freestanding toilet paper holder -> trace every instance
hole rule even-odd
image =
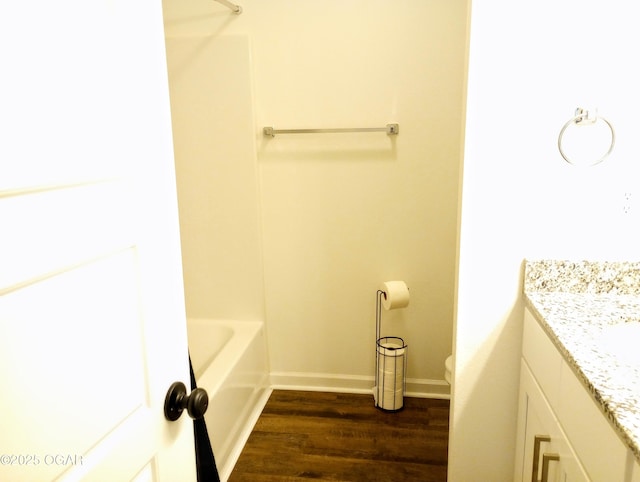
[[[402,338],[393,336],[381,337],[382,314],[381,316],[382,298],[388,295],[382,290],[378,290],[376,301],[376,361],[374,395],[374,402],[376,407],[384,411],[397,412],[404,408],[403,401],[406,385],[407,346]]]

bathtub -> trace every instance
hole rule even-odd
[[[270,394],[267,356],[263,323],[250,321],[228,321],[205,319],[187,319],[187,326],[190,355],[198,387],[205,388],[209,396],[209,405],[205,418],[208,431],[221,481],[227,480]]]

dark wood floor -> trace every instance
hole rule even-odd
[[[372,395],[292,391],[273,391],[230,477],[228,482],[297,481],[307,479],[339,481],[394,482],[408,481],[435,482],[446,482],[448,433],[449,400],[404,398],[404,410],[394,413],[384,412],[374,407]]]

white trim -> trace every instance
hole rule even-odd
[[[296,390],[372,394],[374,380],[374,376],[365,376],[299,372],[271,372],[271,388],[275,390]],[[407,378],[405,397],[423,398],[450,399],[450,385],[444,380],[420,379]]]

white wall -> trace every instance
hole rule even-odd
[[[503,0],[486,0],[472,5],[469,72],[455,340],[456,366],[448,479],[454,482],[472,480],[512,481],[522,309],[520,272],[523,258],[636,259],[640,258],[640,168],[640,145],[637,141],[640,75],[633,59],[637,58],[637,43],[633,31],[634,10],[628,2],[543,1],[528,6]],[[563,161],[556,146],[559,131],[578,106],[594,107],[615,126],[617,139],[614,151],[607,161],[590,169],[574,168]],[[624,214],[624,192],[632,192],[631,212]],[[606,150],[607,146],[593,145],[594,150]]]
[[[409,377],[419,380],[418,390],[448,391],[443,381],[443,362],[451,352],[459,163],[461,154],[462,92],[465,73],[466,1],[371,0],[304,2],[291,0],[239,1],[245,11],[238,17],[218,3],[202,0],[164,0],[165,24],[168,38],[189,37],[201,40],[192,56],[200,58],[215,44],[230,36],[247,36],[250,45],[253,118],[253,135],[229,132],[228,142],[254,146],[258,170],[267,326],[272,370],[280,383],[327,384],[370,388],[374,369],[375,293],[380,281],[404,278],[411,290],[411,305],[403,311],[384,313],[385,333],[404,336],[409,345]],[[400,123],[400,135],[392,138],[380,133],[331,135],[262,137],[262,127],[270,124],[277,128],[379,126],[391,122]],[[244,78],[234,90],[224,92],[203,86],[194,97],[202,101],[241,92],[250,97]],[[235,75],[225,62],[214,65],[211,75]],[[208,271],[211,276],[232,276],[226,267]],[[216,145],[208,146],[210,161],[219,163]]]

